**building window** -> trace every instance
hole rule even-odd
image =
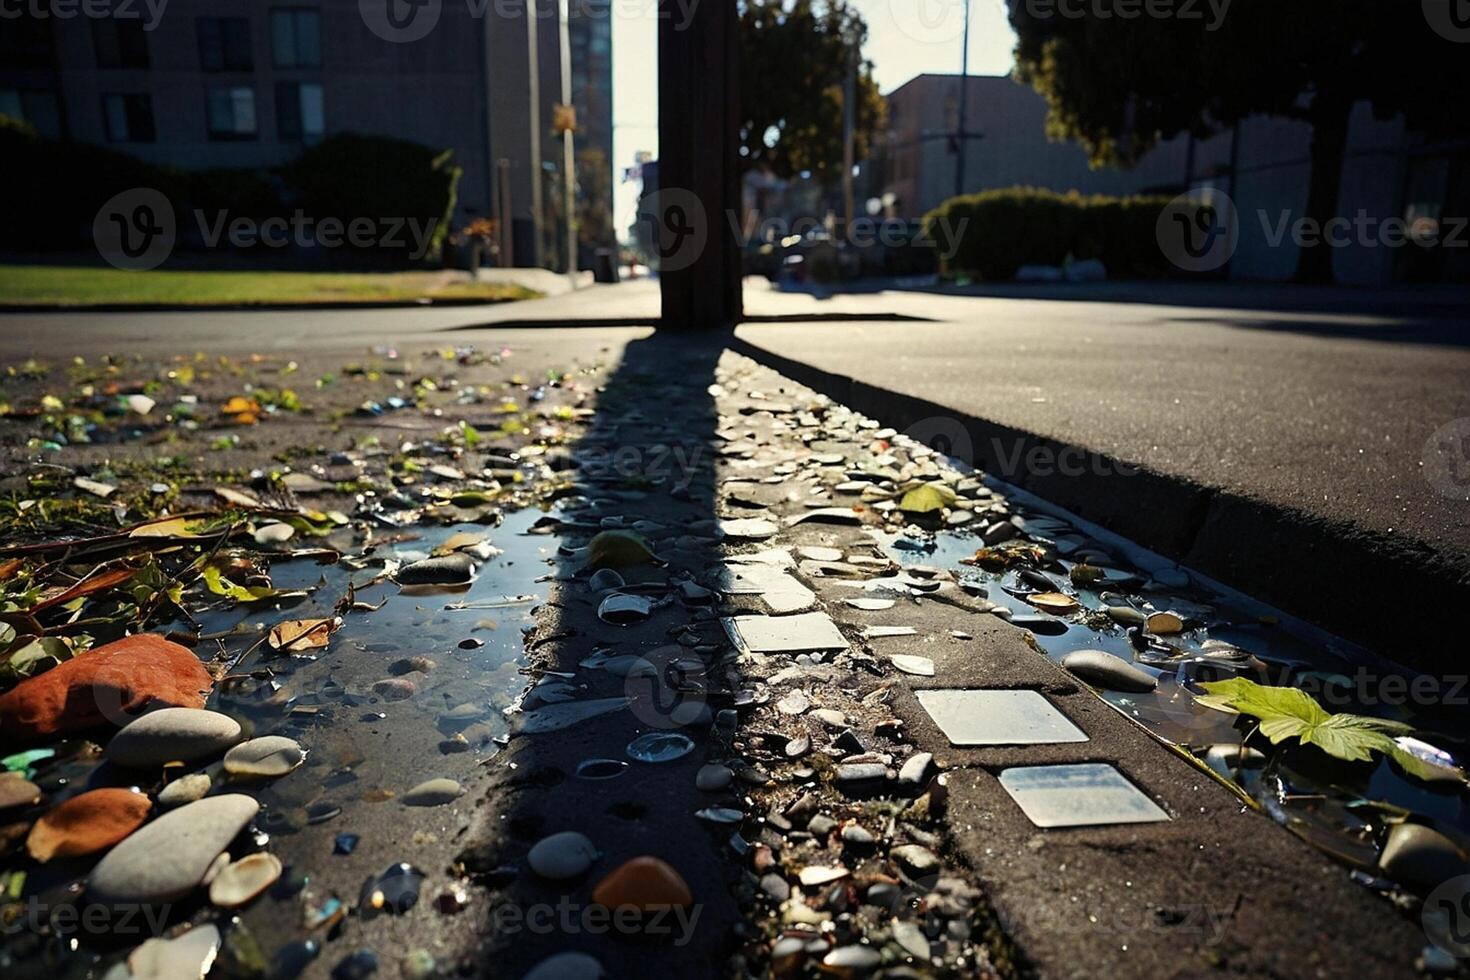
[[[104,94],[103,99],[104,118],[107,141],[112,142],[153,142],[156,136],[151,97],[147,94],[130,93],[126,94]]]
[[[319,10],[307,8],[277,8],[270,11],[273,62],[276,68],[319,68],[321,64]]]
[[[256,137],[257,131],[254,90],[244,86],[216,86],[208,89],[207,104],[209,138],[213,140],[250,140]]]
[[[56,93],[48,91],[5,89],[0,89],[0,114],[24,121],[33,127],[39,136],[50,139],[60,139],[60,116]]]
[[[145,69],[149,67],[147,39],[142,19],[123,19],[109,17],[92,20],[93,35],[98,67],[105,69]]]
[[[247,18],[201,17],[196,19],[201,67],[205,71],[250,71],[253,67],[249,22]]]
[[[316,83],[278,82],[276,86],[276,108],[279,139],[284,140],[297,140],[310,143],[318,140],[324,134],[324,114],[322,85]]]

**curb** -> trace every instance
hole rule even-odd
[[[1318,516],[1139,467],[1084,448],[984,419],[925,399],[878,387],[796,361],[737,337],[730,340],[732,349],[887,425],[903,430],[937,418],[962,427],[974,449],[970,464],[1105,528],[1317,625],[1362,644],[1399,663],[1427,671],[1463,670],[1461,659],[1444,641],[1455,634],[1460,611],[1470,606],[1470,557],[1437,551],[1424,542]],[[1086,460],[1079,475],[1041,476],[1013,466],[1034,450]],[[1010,467],[996,450],[1008,446]]]

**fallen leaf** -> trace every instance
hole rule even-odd
[[[337,622],[331,618],[291,620],[277,624],[271,628],[268,638],[269,645],[276,650],[296,651],[325,648]]]

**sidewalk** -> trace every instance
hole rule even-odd
[[[722,339],[547,329],[415,335],[379,350],[350,347],[226,361],[186,383],[171,356],[127,361],[121,384],[166,376],[156,393],[192,386],[202,426],[175,426],[173,476],[204,490],[290,459],[289,491],[251,520],[289,504],[345,520],[295,555],[237,542],[230,559],[313,591],[281,609],[203,594],[209,629],[238,651],[260,647],[258,620],[339,615],[344,620],[328,648],[246,661],[210,706],[248,712],[255,733],[288,732],[308,753],[296,774],[228,789],[260,796],[264,847],[311,881],[248,906],[239,917],[276,955],[304,957],[304,977],[323,977],[356,952],[486,976],[559,975],[694,977],[819,969],[855,977],[883,970],[1009,977],[1033,975],[1409,975],[1426,937],[1408,914],[1350,878],[1350,868],[1373,874],[1387,822],[1370,809],[1349,811],[1373,833],[1321,835],[1343,798],[1294,760],[1276,770],[1293,784],[1276,816],[1341,852],[1337,862],[1295,837],[1130,721],[1169,722],[1172,737],[1200,749],[1240,739],[1230,717],[1195,705],[1174,664],[1143,660],[1159,689],[1120,700],[1055,667],[1053,641],[1132,654],[1123,629],[1076,609],[1043,615],[1038,580],[1091,606],[1101,597],[1070,584],[1064,553],[1129,573],[1127,555],[951,467],[921,444],[725,349]],[[1162,569],[1117,580],[1121,602],[1182,610],[1191,628],[1170,641],[1198,655],[1204,640],[1256,635],[1262,657],[1294,656],[1230,601]],[[1126,816],[1155,822],[1099,826],[1097,784],[1067,790],[1062,800],[1087,826],[1039,827],[1001,783],[1020,768],[1077,763],[1104,765],[1125,781]],[[160,432],[114,417],[124,436],[55,448],[41,474],[115,471],[117,500],[147,499]],[[1051,736],[1035,741],[1036,716],[1008,719],[982,747],[952,726],[995,721],[998,708],[973,705],[938,725],[935,692],[1017,692],[1045,713]],[[478,555],[469,592],[400,591],[380,574],[450,545]],[[215,417],[245,383],[262,394],[296,383],[314,411],[268,413],[247,427]],[[381,915],[362,879],[409,864],[416,905]],[[657,934],[647,917],[616,927],[594,910],[625,902],[678,906],[686,914]],[[907,486],[945,484],[948,513],[900,515]],[[429,776],[453,779],[460,794],[423,809],[394,801]],[[13,473],[28,473],[23,436],[45,422],[24,410],[4,422]],[[26,407],[63,382],[35,366],[9,394]],[[988,541],[1019,564],[1007,570],[961,563]],[[30,889],[66,889],[84,867],[32,875]],[[264,700],[240,700],[239,680],[267,681]],[[181,911],[198,929],[218,914],[193,905]],[[67,758],[82,785],[96,759]],[[61,489],[101,515],[85,490]],[[1372,786],[1398,786],[1384,769]]]

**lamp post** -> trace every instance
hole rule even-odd
[[[566,271],[571,283],[575,288],[578,269],[575,198],[574,126],[564,126],[562,134],[563,148],[563,180],[567,261]],[[573,103],[568,0],[559,0],[559,28],[561,83],[561,100],[565,113],[573,113]]]
[[[528,82],[530,109],[529,136],[531,182],[531,205],[533,226],[532,265],[538,267],[542,265],[543,202],[540,118],[539,49],[538,27],[539,9],[534,0],[526,6],[528,58]]]
[[[964,192],[968,135],[967,128],[968,75],[971,0],[964,0],[964,21],[962,62],[957,129],[958,140],[955,185],[955,195],[960,197]]]

